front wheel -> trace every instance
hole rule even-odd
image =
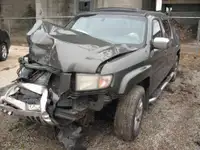
[[[140,129],[144,111],[145,89],[141,86],[135,86],[132,90],[119,101],[115,116],[114,125],[114,131],[117,136],[122,139],[126,141],[130,141],[135,139],[139,134]]]
[[[7,59],[8,55],[8,49],[6,44],[4,43],[0,45],[0,61],[5,61]]]

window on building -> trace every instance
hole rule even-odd
[[[160,24],[158,20],[153,20],[153,38],[160,37],[162,37],[162,30]]]
[[[91,1],[92,0],[79,0],[79,6],[78,4],[79,8],[79,12],[81,12],[90,11]]]
[[[168,20],[164,20],[162,21],[164,28],[166,37],[169,38],[171,37],[171,30]]]

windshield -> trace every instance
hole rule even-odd
[[[133,16],[121,15],[109,15],[95,14],[97,15],[82,16],[76,19],[70,23],[68,24],[67,28],[83,33],[102,40],[116,44],[141,44],[144,42],[146,29],[146,18],[144,17]]]

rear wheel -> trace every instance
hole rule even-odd
[[[0,61],[5,61],[7,59],[8,55],[8,49],[6,44],[4,43],[3,42],[0,46]]]
[[[143,87],[141,86],[135,86],[132,90],[119,101],[115,116],[114,125],[114,130],[116,135],[120,138],[126,141],[130,141],[135,139],[138,135],[140,130],[142,118],[143,118],[144,109],[145,91]]]

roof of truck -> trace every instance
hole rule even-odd
[[[82,14],[86,14],[101,13],[115,13],[120,14],[120,13],[124,14],[128,14],[126,15],[130,14],[138,16],[146,16],[150,15],[158,17],[167,17],[167,15],[161,12],[151,11],[144,10],[136,8],[130,8],[114,7],[107,7],[105,8],[99,8],[93,11],[89,12],[81,13]]]

